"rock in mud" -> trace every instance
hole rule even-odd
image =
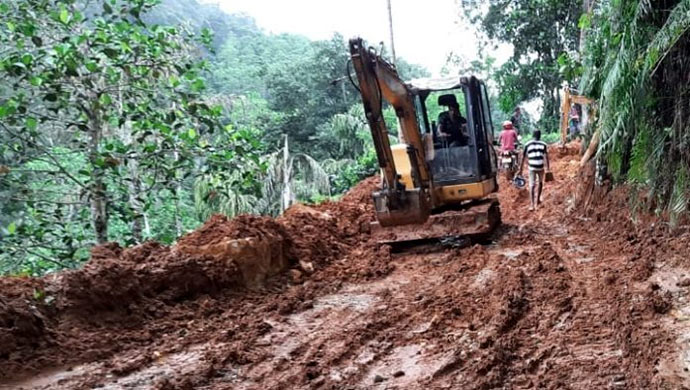
[[[296,269],[292,269],[289,271],[291,279],[293,283],[301,283],[303,275],[302,272]]]
[[[376,383],[381,383],[387,380],[388,379],[380,375],[376,375],[374,378],[373,382]]]
[[[672,294],[668,291],[664,291],[658,288],[656,289],[652,289],[648,294],[648,301],[650,305],[654,312],[660,314],[664,314],[668,313],[671,309],[673,305],[672,303],[673,299]]]
[[[313,263],[306,261],[301,260],[299,261],[300,269],[303,271],[308,274],[312,274],[314,271],[314,267]]]
[[[676,284],[679,287],[690,287],[690,278],[685,277]]]

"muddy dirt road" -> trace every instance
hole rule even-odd
[[[277,222],[252,216],[236,222],[218,219],[181,241],[179,249],[163,248],[154,244],[124,251],[115,247],[95,257],[85,273],[59,275],[37,280],[4,280],[0,301],[0,340],[8,344],[0,348],[0,389],[600,389],[682,389],[688,385],[690,362],[690,275],[687,242],[690,232],[647,218],[630,218],[622,190],[585,213],[575,207],[577,158],[566,154],[555,161],[556,182],[547,187],[544,209],[529,213],[526,194],[504,185],[500,197],[504,224],[491,243],[459,249],[418,248],[412,253],[393,254],[368,242],[367,223],[371,216],[367,194],[375,182],[364,183],[339,204],[293,210]],[[263,265],[264,274],[251,274],[242,261],[229,262],[219,269],[214,256],[197,258],[186,248],[203,247],[206,254],[219,250],[213,237],[226,235],[244,239],[258,237],[271,244],[263,249],[273,261]],[[284,263],[292,269],[277,273]],[[171,289],[171,282],[186,286]],[[37,299],[35,291],[47,292]],[[254,276],[247,285],[247,272]],[[276,240],[289,242],[284,248]]]

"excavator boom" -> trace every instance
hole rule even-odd
[[[423,149],[418,127],[414,118],[414,105],[405,86],[400,80],[394,68],[366,47],[361,39],[352,39],[349,44],[352,62],[358,79],[359,89],[367,119],[372,135],[379,165],[383,174],[384,184],[382,190],[373,194],[379,223],[384,226],[391,226],[425,222],[430,214],[429,193],[429,173],[424,161]],[[383,104],[384,100],[393,105],[401,122],[403,138],[409,141],[407,151],[413,168],[415,188],[407,190],[401,182],[396,168],[387,127],[383,117]]]

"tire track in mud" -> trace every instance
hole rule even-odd
[[[396,299],[406,298],[407,294],[401,294],[401,289],[411,283],[406,277],[395,273],[387,278],[371,283],[345,285],[336,292],[316,298],[311,309],[292,314],[261,343],[273,358],[261,362],[244,370],[247,378],[263,378],[255,387],[246,383],[240,383],[237,388],[293,388],[297,385],[307,387],[322,386],[332,383],[357,382],[365,379],[368,373],[368,365],[389,354],[394,348],[387,333],[400,321],[404,320],[404,314],[392,312],[391,307]]]
[[[266,317],[245,324],[251,329],[262,330],[251,338],[242,335],[243,348],[235,354],[228,353],[233,342],[183,350],[180,354],[188,359],[180,365],[178,355],[143,365],[143,370],[112,378],[116,383],[104,383],[105,388],[118,389],[133,385],[156,388],[184,388],[185,380],[196,377],[205,379],[191,384],[192,388],[280,389],[301,388],[449,388],[490,389],[508,386],[514,388],[635,388],[620,373],[624,368],[621,345],[616,338],[627,318],[615,323],[605,312],[612,309],[608,298],[618,299],[617,288],[602,298],[590,298],[600,287],[594,280],[609,280],[599,267],[578,263],[579,257],[567,257],[567,244],[554,240],[539,246],[508,244],[512,241],[536,243],[528,233],[525,241],[519,232],[509,232],[496,246],[487,248],[478,247],[438,254],[401,256],[392,260],[396,265],[395,271],[384,279],[368,283],[344,284],[335,291],[317,297],[302,310],[279,317],[257,312]],[[215,360],[228,360],[215,370],[224,375],[207,377],[208,363]],[[63,388],[77,388],[78,382],[66,381]]]

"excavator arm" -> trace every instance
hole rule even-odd
[[[389,226],[425,222],[430,213],[430,193],[431,181],[429,169],[425,161],[424,148],[415,112],[413,97],[404,83],[399,77],[395,68],[366,46],[360,37],[349,41],[351,60],[358,80],[359,90],[374,143],[379,165],[382,171],[384,180],[382,190],[373,194],[378,219],[382,226]],[[402,135],[410,162],[414,186],[412,190],[406,189],[400,181],[396,168],[387,128],[383,116],[383,101],[392,105],[400,122]]]
[[[380,169],[382,170],[385,186],[389,188],[397,189],[402,185],[398,179],[387,129],[383,116],[383,97],[382,90],[378,81],[375,68],[376,64],[372,59],[370,54],[362,44],[361,40],[351,40],[350,45],[351,56],[353,66],[358,79],[360,93],[364,107],[365,113],[371,132]]]

